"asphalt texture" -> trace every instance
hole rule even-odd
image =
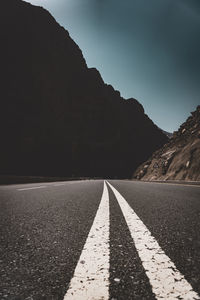
[[[0,300],[63,300],[91,227],[100,203],[103,189],[103,180],[85,180],[87,181],[24,184],[4,186],[0,186]],[[200,186],[193,186],[181,184],[152,183],[131,181],[109,180],[112,185],[120,192],[150,231],[166,254],[175,264],[177,268],[191,285],[194,291],[200,294]],[[125,220],[113,193],[109,187],[110,218],[110,299],[123,300],[136,299],[156,299],[139,257]]]

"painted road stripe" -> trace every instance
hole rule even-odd
[[[75,270],[74,275],[70,283],[69,288],[63,300],[98,300],[102,299],[107,300],[109,299],[109,260],[110,256],[109,241],[109,199],[108,190],[105,182],[104,181],[103,195],[92,226],[88,236],[79,260]]]
[[[38,187],[34,187],[24,188],[18,189],[18,191],[23,191],[37,189],[46,188],[46,186],[36,186]]]
[[[196,299],[200,299],[197,293],[193,291],[192,287],[186,280],[183,275],[179,272],[174,264],[170,259],[164,252],[160,247],[158,243],[144,224],[122,196],[111,184],[107,182],[110,187],[114,193],[117,200],[125,218],[130,231],[132,237],[146,273],[152,286],[152,290],[155,295],[157,299],[168,299],[173,300],[182,299],[189,300]]]

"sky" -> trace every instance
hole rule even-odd
[[[146,114],[161,128],[170,132],[178,129],[200,102],[200,0],[26,0],[27,2],[44,7],[50,12],[59,23],[69,31],[70,35],[80,47],[86,60],[88,67],[96,67],[100,72],[104,81],[119,91],[124,98],[136,98],[144,107]]]

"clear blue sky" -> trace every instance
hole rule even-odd
[[[89,67],[96,67],[100,72],[105,82],[112,84],[114,88],[120,91],[122,96],[126,98],[133,97],[139,100],[144,107],[145,111],[156,124],[163,129],[172,132],[180,126],[200,102],[200,0],[26,0],[33,4],[41,6],[49,10],[56,20],[69,31],[70,35],[74,39],[81,49]]]

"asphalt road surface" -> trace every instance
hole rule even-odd
[[[89,180],[83,181],[25,184],[4,186],[0,186],[0,300],[88,300],[171,299],[200,299],[200,186],[194,185],[155,183],[113,180]]]

